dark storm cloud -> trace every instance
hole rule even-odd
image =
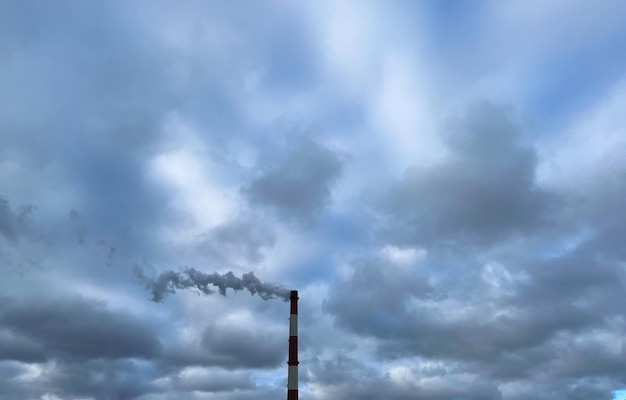
[[[342,170],[342,160],[339,154],[331,149],[310,139],[304,138],[298,138],[289,150],[287,155],[281,159],[266,159],[259,165],[260,175],[251,181],[249,185],[244,188],[244,192],[252,205],[266,206],[278,212],[281,216],[307,224],[313,222],[315,218],[323,209],[330,200],[332,186],[338,178]]]
[[[304,382],[311,380],[325,387],[325,395],[338,399],[411,399],[416,398],[444,400],[461,399],[509,399],[520,400],[530,398],[543,400],[554,399],[564,400],[589,398],[610,399],[612,389],[623,386],[624,379],[616,374],[623,365],[616,354],[610,358],[614,368],[607,379],[606,370],[598,370],[596,361],[603,357],[579,351],[585,346],[573,335],[571,341],[562,342],[560,346],[538,349],[534,355],[529,351],[522,356],[527,375],[507,376],[500,371],[519,361],[519,354],[507,356],[490,365],[468,362],[449,367],[449,361],[441,360],[438,368],[421,369],[415,366],[409,367],[410,376],[393,379],[390,374],[378,372],[374,369],[366,367],[359,359],[337,354],[329,359],[307,359],[303,368]],[[554,364],[570,369],[569,362],[574,362],[574,367],[580,374],[562,374],[554,369]],[[594,350],[600,350],[606,358],[606,348],[612,345],[597,343]],[[584,365],[589,360],[591,366]]]
[[[5,360],[30,361],[38,361],[59,359],[64,360],[117,359],[133,357],[150,359],[159,356],[161,346],[154,330],[145,325],[129,314],[109,310],[103,304],[82,298],[42,300],[7,299],[0,307],[0,321],[2,329],[0,336],[0,353]]]
[[[548,370],[552,375],[572,379],[597,378],[609,377],[617,381],[626,381],[626,341],[623,337],[624,324],[620,323],[609,329],[602,327],[591,329],[586,335],[564,335],[556,341],[546,353],[549,361],[544,364],[548,365]]]
[[[37,375],[29,379],[29,385],[17,379],[7,379],[3,381],[4,376],[0,374],[0,397],[5,398],[40,398],[44,396],[56,396],[62,398],[91,398],[99,400],[104,400],[113,398],[122,400],[135,399],[140,395],[153,391],[149,379],[151,375],[151,370],[141,363],[133,360],[106,360],[102,359],[85,361],[78,363],[65,363],[61,362],[36,365],[39,370]],[[17,363],[15,375],[28,373],[27,367]]]
[[[166,219],[171,216],[167,207],[167,195],[158,186],[146,181],[144,174],[145,167],[140,160],[122,157],[116,150],[90,149],[88,159],[75,160],[80,167],[72,171],[73,179],[84,195],[85,222],[93,226],[98,226],[102,235],[108,237],[112,242],[123,243],[123,251],[149,251],[152,228],[162,218]],[[106,244],[109,249],[109,255],[112,255],[110,245]],[[99,240],[98,245],[105,244]]]
[[[334,289],[325,306],[327,310],[338,315],[337,321],[341,325],[348,324],[355,332],[383,336],[393,336],[398,334],[406,328],[405,301],[411,297],[429,299],[436,296],[434,290],[428,282],[427,278],[417,273],[401,271],[387,261],[379,257],[361,260],[355,262],[354,271],[349,280],[339,283]]]
[[[28,372],[28,367],[25,365],[18,362],[10,361],[11,362],[4,361],[0,361],[0,398],[4,399],[19,398],[35,398],[39,396],[30,392],[29,388],[19,382],[18,378],[22,375]]]
[[[485,103],[470,108],[465,119],[451,123],[444,139],[450,153],[441,163],[426,169],[414,169],[407,172],[402,180],[393,186],[383,202],[383,213],[390,219],[382,235],[402,245],[453,241],[476,243],[490,243],[504,239],[518,233],[528,233],[539,225],[547,223],[554,199],[535,184],[536,155],[532,149],[523,145],[519,129],[510,119],[503,107]]]
[[[248,390],[234,391],[229,393],[225,393],[221,394],[220,398],[227,400],[273,400],[281,397],[285,397],[285,393],[284,389],[280,388],[260,387],[254,390]]]
[[[449,400],[453,399],[474,400],[500,400],[502,397],[495,384],[484,383],[480,384],[448,385],[442,386],[438,388],[422,388],[417,384],[398,385],[386,379],[379,379],[374,381],[363,381],[359,380],[351,385],[343,385],[331,386],[326,389],[330,397],[339,400],[355,400],[359,399],[368,400],[382,400],[386,399],[397,400],[409,400],[418,398],[425,400]]]
[[[25,366],[18,362],[10,361],[0,361],[0,377],[4,378],[8,380],[12,379],[16,377],[25,372],[26,369]]]
[[[581,304],[580,310],[594,311],[594,307],[602,307],[605,316],[621,311],[617,305],[612,306],[611,301],[618,298],[623,289],[625,274],[623,269],[620,265],[620,257],[616,257],[601,251],[601,248],[595,240],[591,240],[580,245],[575,249],[567,252],[559,257],[528,267],[527,272],[532,275],[530,282],[519,286],[515,300],[530,306],[550,305],[555,306],[563,306],[584,300]]]
[[[211,360],[217,365],[230,368],[237,367],[260,368],[270,368],[279,366],[285,360],[285,336],[277,332],[260,329],[254,326],[242,327],[225,327],[215,326],[206,330],[201,343],[203,349]]]
[[[10,203],[7,199],[0,197],[0,236],[4,237],[5,240],[11,242],[16,242],[19,236],[27,230],[28,226],[27,224],[29,216],[33,213],[35,207],[31,205],[22,205],[13,210]]]
[[[228,221],[213,228],[200,236],[199,250],[220,264],[236,261],[240,258],[249,262],[258,263],[262,258],[262,251],[272,247],[276,241],[276,235],[268,223],[250,215],[242,215],[232,220]]]
[[[14,4],[2,15],[12,15],[11,23],[3,26],[9,31],[5,33],[15,45],[11,52],[11,63],[5,65],[2,76],[5,84],[19,93],[11,98],[10,107],[4,107],[2,122],[7,125],[5,141],[16,146],[11,150],[19,152],[21,146],[28,146],[32,162],[64,161],[58,154],[80,154],[83,144],[96,140],[90,144],[117,144],[135,152],[154,134],[148,128],[153,127],[155,117],[169,102],[166,76],[167,62],[156,43],[150,41],[149,34],[137,30],[137,24],[124,13],[116,11],[112,3],[86,7],[78,2],[59,2],[54,5]],[[160,85],[154,85],[160,79],[164,79]],[[118,29],[108,29],[114,24]]]
[[[333,287],[325,307],[336,316],[336,323],[352,332],[378,340],[377,356],[382,360],[419,356],[434,360],[458,361],[474,365],[483,374],[502,381],[531,379],[537,367],[557,380],[582,377],[549,368],[563,337],[576,338],[592,329],[607,333],[615,330],[607,326],[605,318],[610,315],[619,315],[618,300],[623,289],[623,274],[615,262],[615,251],[610,257],[594,239],[544,258],[542,252],[517,257],[506,252],[484,253],[468,250],[467,243],[476,246],[510,243],[508,239],[535,235],[556,243],[546,232],[562,234],[573,226],[565,217],[575,206],[571,199],[540,189],[535,182],[536,157],[532,149],[523,145],[521,134],[502,109],[493,105],[483,104],[471,109],[463,120],[454,122],[445,137],[450,152],[443,162],[424,171],[413,170],[388,193],[382,207],[385,224],[380,240],[406,246],[425,245],[429,256],[413,276],[397,278],[398,271],[390,267],[388,262],[375,257],[366,262],[355,263],[352,277]],[[492,283],[484,281],[485,265],[491,256],[502,260],[504,266]],[[616,379],[619,375],[613,356],[599,357],[595,368]],[[595,237],[602,236],[602,227],[598,225]],[[440,252],[440,243],[446,243],[446,251]],[[574,357],[582,362],[584,356],[582,352]],[[556,204],[562,205],[564,212],[556,208]]]
[[[157,150],[163,118],[176,102],[171,84],[169,55],[150,33],[139,29],[129,7],[117,2],[87,6],[79,2],[63,1],[53,4],[3,3],[3,17],[12,16],[2,27],[10,62],[3,64],[0,75],[3,93],[14,93],[10,96],[0,96],[0,128],[3,132],[2,147],[8,150],[6,157],[25,171],[42,171],[31,184],[46,190],[52,183],[56,190],[70,190],[84,215],[83,223],[96,229],[111,241],[124,242],[124,249],[145,250],[150,228],[162,217],[167,219],[166,192],[145,178],[145,162]]]
[[[561,332],[577,333],[588,329],[606,327],[606,317],[620,314],[619,301],[623,288],[623,272],[618,265],[594,261],[592,250],[584,248],[548,261],[535,260],[534,265],[516,265],[515,273],[526,273],[526,278],[510,284],[508,292],[492,296],[488,285],[477,280],[475,290],[459,291],[454,288],[429,287],[424,281],[429,277],[436,279],[436,273],[429,270],[427,277],[393,278],[396,273],[383,262],[374,259],[365,265],[357,265],[351,278],[335,288],[327,304],[327,309],[337,315],[337,323],[363,335],[378,337],[385,340],[379,351],[386,357],[402,357],[409,354],[466,360],[494,362],[504,355],[532,349],[549,341]],[[477,274],[482,270],[475,266]]]
[[[200,372],[195,375],[182,377],[180,375],[173,378],[172,388],[178,391],[187,392],[199,392],[210,393],[231,392],[237,390],[248,390],[257,389],[251,380],[249,374],[243,372],[225,371],[206,370]]]
[[[618,382],[604,379],[591,378],[569,381],[551,381],[547,379],[539,377],[535,380],[530,382],[515,382],[518,384],[507,395],[506,399],[517,400],[523,400],[531,397],[538,400],[568,400],[603,399],[609,400],[613,398],[612,392],[617,387],[624,386]]]
[[[523,145],[521,133],[500,108],[485,104],[470,110],[467,118],[454,124],[445,137],[450,153],[443,162],[424,171],[411,170],[403,180],[392,187],[381,208],[385,227],[379,241],[407,246],[425,245],[429,256],[417,269],[420,273],[403,281],[393,281],[394,270],[383,260],[372,257],[368,263],[355,263],[353,274],[331,290],[326,307],[336,318],[336,323],[351,332],[378,340],[377,357],[382,360],[419,356],[434,360],[466,363],[483,375],[505,384],[517,382],[527,389],[516,393],[507,391],[506,399],[610,397],[610,388],[623,386],[625,381],[620,344],[603,346],[600,338],[615,338],[624,330],[622,301],[626,279],[623,267],[624,250],[620,241],[625,225],[617,201],[625,192],[621,184],[596,190],[592,186],[585,193],[549,192],[535,183],[536,157],[532,149]],[[430,290],[415,293],[408,285],[407,281]],[[491,273],[485,264],[498,260]],[[622,182],[620,173],[613,180]]]
[[[357,359],[350,357],[346,351],[339,350],[329,358],[314,356],[307,360],[303,363],[301,380],[305,382],[322,382],[326,385],[339,385],[352,383],[363,379],[368,380],[373,380],[377,378],[377,373],[374,369],[370,368]]]
[[[447,382],[442,380],[434,381],[432,376],[428,379],[421,380],[423,374],[414,367],[407,370],[408,376],[394,378],[391,373],[378,371],[371,367],[366,366],[362,361],[340,352],[328,358],[317,358],[309,360],[304,370],[306,374],[305,381],[310,380],[325,386],[325,397],[315,398],[331,398],[340,400],[363,399],[371,400],[386,399],[406,400],[417,398],[427,400],[467,399],[478,400],[494,400],[503,399],[495,383],[482,381],[474,376],[466,378],[462,384],[457,383],[453,377]]]
[[[541,393],[541,387],[534,382],[540,378],[547,381],[559,395],[553,398],[582,398],[582,393],[596,393],[608,396],[610,386],[592,384],[585,379],[609,380],[617,388],[625,381],[622,344],[619,338],[626,327],[621,299],[624,292],[625,275],[622,267],[600,252],[592,240],[555,258],[545,259],[536,258],[530,263],[512,260],[509,272],[515,276],[500,279],[499,288],[480,280],[473,280],[474,289],[467,289],[459,279],[455,288],[448,280],[444,287],[437,283],[438,271],[427,264],[419,266],[433,283],[432,296],[424,295],[430,292],[410,292],[406,282],[392,281],[394,272],[383,262],[372,262],[366,267],[377,272],[367,272],[374,279],[364,279],[363,265],[356,265],[353,276],[332,290],[326,307],[335,317],[339,326],[365,337],[375,338],[378,345],[376,354],[379,360],[402,359],[419,355],[431,360],[466,363],[473,372],[505,384],[516,382],[530,390],[524,394]],[[485,272],[480,266],[470,264],[477,275]],[[416,276],[410,280],[416,285],[425,280]],[[517,397],[509,394],[504,398],[523,399],[524,395]]]
[[[133,360],[91,360],[85,363],[71,363],[61,365],[51,371],[45,378],[42,387],[46,389],[46,392],[65,397],[92,396],[98,399],[133,399],[151,390],[148,378],[150,375],[149,371],[144,370],[143,365]]]
[[[274,368],[286,361],[285,350],[285,335],[265,328],[261,326],[239,326],[226,324],[214,323],[205,330],[199,343],[187,346],[169,348],[164,357],[166,363],[176,366],[191,365],[207,367],[218,367],[232,370],[246,368],[267,369]]]
[[[5,360],[25,362],[42,362],[46,360],[44,346],[40,343],[23,337],[17,333],[5,328],[0,331],[0,360]]]
[[[0,382],[0,396],[5,395],[9,398],[39,398],[45,394],[69,398],[92,396],[97,399],[117,398],[122,399],[131,399],[150,390],[150,383],[154,376],[154,367],[150,365],[158,358],[161,352],[161,345],[153,328],[138,317],[122,311],[111,310],[102,303],[90,299],[74,297],[64,298],[16,299],[6,297],[0,306],[0,365],[15,365],[17,375],[29,374],[34,367],[39,372],[26,383],[22,379]]]

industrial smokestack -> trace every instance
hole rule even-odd
[[[288,370],[287,389],[288,387],[287,400],[298,400],[298,319],[298,291],[292,290],[290,293],[290,324],[289,349]]]

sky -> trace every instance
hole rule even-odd
[[[300,399],[307,400],[622,400],[626,382],[626,253],[622,238],[626,236],[626,51],[626,4],[622,1],[542,0],[406,1],[181,1],[113,0],[104,2],[0,0],[0,399],[269,400],[286,396],[289,304],[267,293],[299,290]],[[202,274],[227,274],[230,283],[242,277],[267,290],[252,295],[247,291],[173,283],[191,269]]]

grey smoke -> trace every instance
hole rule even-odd
[[[86,232],[85,228],[80,225],[81,215],[78,211],[72,208],[70,211],[70,217],[75,229],[75,234],[78,245],[85,245],[85,236]]]
[[[108,249],[107,261],[106,266],[110,266],[113,259],[113,257],[116,251],[116,248],[112,245],[108,243],[105,239],[101,239],[96,242],[97,247],[98,246],[102,246]]]
[[[152,301],[157,302],[162,302],[169,293],[174,293],[178,290],[189,289],[196,289],[206,295],[213,294],[214,290],[210,286],[214,286],[221,295],[226,296],[226,290],[229,288],[236,291],[245,290],[249,291],[251,295],[259,295],[263,300],[267,300],[277,298],[285,301],[289,301],[289,291],[278,284],[263,282],[251,272],[246,273],[239,277],[236,276],[230,271],[224,274],[212,273],[209,274],[198,271],[193,268],[188,268],[184,269],[180,272],[172,271],[167,271],[162,273],[155,278],[148,277],[141,266],[135,265],[135,274],[144,285],[152,293]]]

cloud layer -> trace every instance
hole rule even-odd
[[[293,288],[300,293],[300,394],[302,399],[548,400],[613,399],[613,392],[626,388],[626,317],[621,301],[626,288],[623,201],[626,196],[626,81],[624,6],[615,0],[593,5],[583,1],[452,2],[392,3],[321,1],[311,4],[219,4],[162,0],[151,3],[118,1],[87,5],[74,1],[36,4],[10,0],[0,4],[0,146],[0,396],[7,399],[268,400],[285,395],[289,308],[283,300]]]

